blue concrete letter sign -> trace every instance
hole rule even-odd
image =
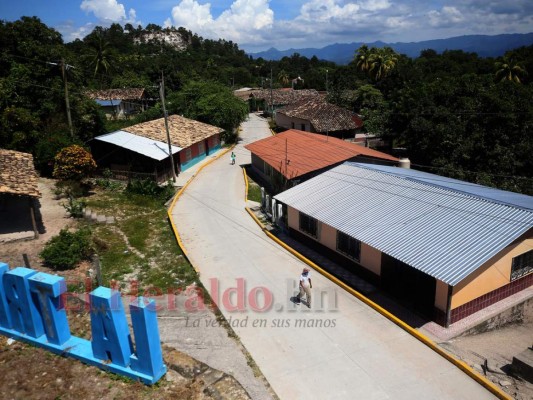
[[[133,345],[120,295],[118,292],[104,287],[99,287],[90,293],[92,341],[71,336],[62,295],[67,291],[64,278],[21,267],[10,270],[7,264],[0,262],[0,334],[36,345],[58,354],[75,358],[83,362],[117,374],[126,376],[150,385],[158,381],[166,372],[166,367],[163,362],[156,312],[155,301],[139,297],[129,305],[130,310],[136,350]]]

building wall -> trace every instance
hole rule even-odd
[[[314,132],[311,124],[309,120],[288,117],[287,115],[278,112],[275,119],[276,121],[276,125],[288,129],[294,129],[301,130],[309,132]]]
[[[437,279],[436,282],[435,303],[435,307],[439,310],[445,313],[446,313],[447,308],[448,296],[448,285],[445,283]]]
[[[533,249],[533,233],[530,232],[527,236],[521,238],[514,243],[503,250],[489,260],[475,272],[454,287],[451,305],[452,309],[456,308],[485,294],[507,285],[511,282],[510,278],[511,272],[512,258]]]
[[[195,143],[179,152],[179,156],[180,170],[183,171],[187,169],[201,161],[206,158],[206,143],[205,139],[201,141],[196,143]],[[219,134],[207,138],[207,142],[209,146],[209,153],[210,153],[221,147],[218,138],[213,138]]]
[[[343,257],[349,260],[352,260],[374,274],[379,276],[381,272],[381,252],[378,250],[364,243],[361,243],[360,256],[360,260],[358,261],[345,256],[337,251],[337,230],[334,228],[326,224],[319,221],[318,224],[318,238],[313,238],[326,247],[336,252]],[[299,232],[299,211],[289,206],[288,207],[288,221],[289,227]]]

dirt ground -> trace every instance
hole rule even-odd
[[[474,335],[462,336],[440,344],[444,348],[454,354],[497,385],[514,398],[520,400],[533,400],[533,384],[513,375],[511,369],[513,356],[517,355],[533,345],[533,321],[521,324],[514,324],[495,330]],[[487,363],[485,369],[485,359]]]
[[[75,224],[75,220],[69,218],[61,203],[66,200],[55,200],[53,190],[55,186],[55,181],[51,179],[39,178],[39,189],[42,195],[40,202],[40,212],[44,231],[40,234],[38,239],[29,240],[4,243],[0,243],[0,262],[8,263],[11,267],[24,266],[22,254],[27,254],[30,264],[33,269],[41,270],[41,261],[39,255],[45,243],[58,233],[62,229]]]

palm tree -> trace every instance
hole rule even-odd
[[[278,80],[282,85],[284,87],[288,86],[289,80],[289,76],[285,70],[281,70],[278,74],[277,78]]]
[[[515,82],[516,83],[522,83],[522,78],[527,75],[527,71],[521,66],[511,58],[503,57],[502,61],[499,61],[494,64],[497,69],[495,76],[495,82],[501,82],[506,80]]]
[[[89,43],[89,53],[87,56],[89,65],[94,66],[94,77],[103,70],[107,74],[109,70],[112,66],[115,58],[110,43],[104,40],[103,35],[100,34],[91,41]]]
[[[369,59],[372,53],[373,48],[369,50],[367,45],[363,45],[358,49],[356,51],[355,60],[357,69],[363,72],[367,72],[368,71],[370,66],[369,61]]]
[[[391,47],[385,47],[383,48],[372,48],[371,53],[368,60],[369,64],[368,73],[375,81],[379,81],[383,79],[389,75],[395,67],[398,61],[398,56]]]

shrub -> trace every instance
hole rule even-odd
[[[155,181],[144,179],[142,180],[133,180],[129,181],[127,186],[125,190],[127,193],[140,195],[147,196],[165,201],[173,195],[175,191],[171,181],[167,182],[167,184],[163,186],[159,186]]]
[[[53,173],[54,178],[62,180],[83,180],[93,173],[96,168],[96,163],[92,157],[91,153],[86,150],[82,147],[78,145],[72,145],[61,150],[55,157],[55,163]]]
[[[76,218],[82,218],[84,214],[84,211],[86,207],[86,201],[82,200],[76,200],[74,197],[70,196],[69,197],[68,203],[64,203],[62,204],[66,211],[68,212],[71,217]]]
[[[48,266],[57,270],[61,270],[72,269],[81,261],[90,257],[92,253],[91,231],[87,228],[83,228],[75,232],[71,232],[66,229],[61,230],[59,235],[55,236],[48,241],[40,255]]]

